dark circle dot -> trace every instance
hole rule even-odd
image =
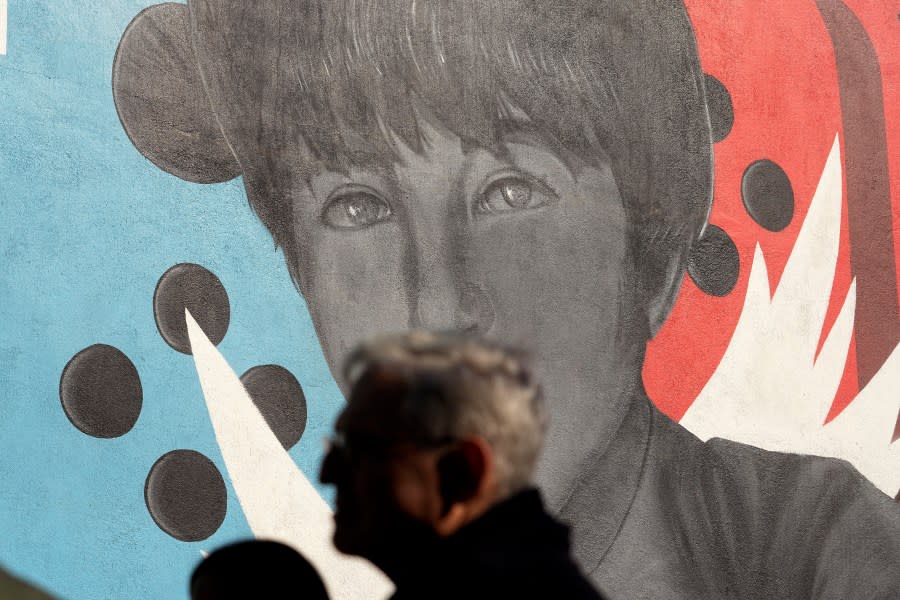
[[[230,306],[228,296],[220,280],[211,272],[199,265],[188,263],[182,263],[172,267],[163,274],[158,283],[154,294],[153,303],[154,315],[159,332],[166,342],[177,351],[187,354],[191,353],[185,317],[185,308],[189,311],[213,344],[218,344],[223,339],[228,328],[230,317]]]
[[[782,168],[771,160],[763,159],[754,162],[747,167],[743,176],[741,189],[744,206],[752,218],[761,226],[770,231],[775,232],[783,230],[792,220],[794,211],[794,194],[789,178]]]
[[[733,103],[730,94],[725,86],[713,76],[705,74],[705,88],[713,141],[718,142],[724,139],[730,132],[734,123]]]
[[[131,360],[117,348],[103,344],[95,344],[80,351],[71,358],[62,371],[59,390],[61,403],[65,413],[74,426],[84,433],[99,438],[114,438],[129,432],[139,416],[142,406],[142,387],[138,372]]]
[[[193,49],[190,12],[186,4],[161,3],[141,11],[127,27],[118,46],[112,66],[112,92],[115,106],[126,133],[142,154],[162,169],[188,181],[207,183],[227,181],[239,175],[241,169],[225,138],[207,99]]]
[[[178,449],[167,453],[157,460],[151,468],[145,483],[145,503],[153,519],[162,530],[180,541],[199,541],[207,538],[217,531],[226,516],[227,496],[224,481],[217,467],[204,455],[193,450]]]
[[[715,225],[709,224],[701,237],[692,248],[688,263],[688,272],[691,278],[701,290],[710,295],[717,296],[724,296],[731,292],[736,284],[739,275],[740,261],[736,246],[732,240],[725,231]]]
[[[305,429],[307,420],[307,408],[305,396],[300,384],[290,371],[278,365],[262,365],[250,369],[241,376],[241,381],[256,406],[284,448],[289,449],[299,441]]]

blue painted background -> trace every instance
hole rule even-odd
[[[0,564],[65,598],[186,598],[187,579],[201,552],[251,534],[230,486],[227,517],[216,535],[197,544],[176,541],[158,528],[145,507],[142,488],[150,466],[166,451],[191,448],[210,456],[226,477],[191,358],[173,351],[158,335],[152,313],[152,295],[159,276],[174,263],[195,261],[216,273],[229,291],[232,323],[220,349],[239,375],[256,364],[277,363],[289,368],[304,386],[309,408],[308,430],[291,453],[306,472],[315,475],[321,455],[321,438],[330,427],[342,400],[325,364],[306,311],[269,236],[250,210],[239,181],[213,186],[190,185],[160,171],[139,155],[127,139],[115,112],[110,89],[111,65],[118,39],[132,17],[151,2],[131,0],[9,0],[7,56],[0,56],[0,356]],[[131,358],[141,375],[145,405],[131,432],[112,441],[92,438],[80,432],[66,418],[57,395],[61,370],[76,351],[95,343],[114,344]]]

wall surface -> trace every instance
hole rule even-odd
[[[630,562],[611,537],[607,548],[588,541],[602,510],[580,501],[604,475],[604,461],[636,466],[625,480],[634,484],[616,533],[639,547],[650,539],[624,515],[666,513],[652,501],[670,463],[645,448],[680,436],[670,418],[703,440],[720,437],[771,450],[844,459],[867,479],[836,493],[827,473],[788,504],[800,512],[864,495],[888,541],[856,548],[871,563],[894,560],[900,540],[900,509],[889,501],[900,491],[900,351],[900,159],[900,9],[889,0],[690,0],[674,3],[561,2],[554,12],[501,3],[510,14],[476,14],[490,3],[464,3],[457,19],[424,3],[403,19],[367,18],[362,1],[338,3],[376,34],[334,42],[311,27],[311,15],[275,14],[223,0],[152,6],[144,1],[12,0],[0,9],[0,227],[0,565],[68,598],[186,598],[186,579],[205,551],[250,536],[283,538],[352,583],[329,584],[343,598],[384,585],[378,576],[327,549],[331,492],[316,483],[322,445],[344,400],[333,374],[352,343],[374,333],[417,327],[472,330],[531,347],[547,383],[554,423],[538,479],[552,509],[575,526],[576,554],[599,586],[634,597],[654,592],[622,580]],[[776,499],[788,484],[733,467],[737,504],[727,490],[704,498],[727,513]],[[677,579],[685,597],[700,597],[720,584],[680,575],[677,564],[644,576]],[[474,56],[456,28],[472,28],[505,45]],[[821,535],[865,536],[834,517],[816,517]],[[320,35],[310,56],[281,60],[281,49]],[[712,445],[715,460],[741,462],[742,451]],[[507,138],[496,121],[498,109],[521,130]],[[645,393],[659,412],[638,417]],[[342,19],[330,13],[322,17],[340,37]],[[622,439],[622,458],[608,459]]]

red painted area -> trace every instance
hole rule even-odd
[[[858,392],[857,364],[856,359],[856,346],[855,339],[851,339],[851,343],[842,379],[830,411],[826,417],[826,423],[830,422],[836,416],[852,401]]]
[[[735,122],[731,133],[715,147],[716,168],[715,195],[710,222],[722,227],[736,243],[741,261],[741,273],[735,290],[725,298],[707,297],[687,279],[668,322],[650,345],[643,375],[649,394],[663,411],[677,419],[681,417],[717,367],[740,315],[755,247],[758,243],[765,257],[773,292],[777,285],[807,211],[835,135],[842,133],[841,109],[833,45],[814,2],[707,0],[687,0],[687,6],[695,28],[703,69],[724,83],[734,103]],[[791,223],[783,232],[770,233],[755,223],[745,211],[740,192],[742,174],[749,164],[765,157],[781,165],[793,184],[796,209]],[[845,204],[837,270],[822,340],[831,328],[852,280]],[[877,48],[886,53],[892,36],[894,49],[898,38],[896,13],[891,24],[884,19],[886,3],[880,12],[874,8],[859,15],[866,27],[879,30],[871,35]],[[900,64],[895,51],[887,68],[893,76],[885,84],[885,95],[895,99],[888,113],[890,145],[897,149],[899,105],[896,74]],[[841,410],[857,394],[853,350],[833,411]],[[894,207],[900,197],[900,168],[894,154],[891,159]],[[868,2],[859,0],[851,8]]]

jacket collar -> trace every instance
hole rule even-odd
[[[494,581],[505,577],[515,579],[517,570],[527,569],[537,564],[547,564],[547,560],[569,560],[569,528],[556,520],[546,512],[539,491],[530,487],[501,502],[448,538],[435,540],[405,557],[403,568],[391,575],[399,592],[433,586],[435,581],[444,581],[450,588],[456,583],[446,580],[447,572],[465,574],[465,580]]]

